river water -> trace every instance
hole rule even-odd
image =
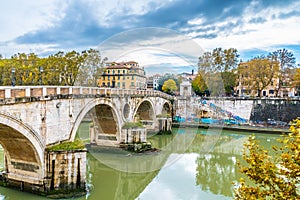
[[[213,129],[200,129],[185,128],[181,129],[174,129],[172,135],[156,135],[148,138],[152,145],[161,151],[143,154],[134,154],[115,149],[102,148],[88,154],[87,174],[89,191],[87,195],[76,199],[80,200],[87,199],[92,200],[96,199],[111,200],[129,200],[133,199],[144,200],[162,199],[167,200],[217,199],[220,200],[233,198],[232,187],[232,183],[241,177],[236,162],[242,160],[242,154],[243,144],[252,133]],[[48,199],[43,197],[3,187],[0,187],[0,199]],[[279,135],[271,134],[256,133],[256,137],[263,146],[268,149],[274,145]],[[82,123],[78,135],[82,136],[88,134],[88,124]],[[0,156],[0,163],[3,163],[2,156]],[[0,154],[4,154],[1,150]]]

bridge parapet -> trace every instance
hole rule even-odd
[[[44,100],[49,100],[61,98],[71,98],[102,97],[112,97],[139,96],[146,97],[144,96],[155,97],[161,97],[169,100],[174,99],[174,97],[159,91],[153,90],[141,90],[127,89],[105,88],[90,87],[68,86],[24,86],[12,87],[2,86],[0,89],[0,104],[22,103],[26,102]]]

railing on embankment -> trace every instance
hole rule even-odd
[[[159,97],[171,100],[173,97],[159,91],[153,90],[142,90],[128,89],[106,88],[91,87],[69,86],[18,86],[12,87],[4,86],[0,86],[0,104],[20,103],[25,102],[44,100],[48,100],[60,98],[88,98],[111,97],[122,97],[126,96],[149,97]]]

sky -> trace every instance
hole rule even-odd
[[[245,0],[241,1],[231,0],[138,0],[112,0],[108,1],[102,0],[46,0],[42,1],[36,0],[10,0],[1,3],[0,12],[0,53],[3,57],[8,58],[17,53],[28,53],[33,52],[42,57],[57,53],[59,51],[83,51],[91,48],[99,50],[103,58],[107,57],[109,61],[136,61],[143,66],[148,74],[172,72],[171,73],[190,72],[197,69],[197,58],[205,51],[211,51],[215,48],[237,48],[241,60],[245,61],[260,55],[266,55],[270,52],[285,48],[294,53],[297,63],[300,63],[300,1],[290,0]]]

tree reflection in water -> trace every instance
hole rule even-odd
[[[190,161],[196,163],[194,174],[190,176],[195,178],[193,183],[196,188],[187,188],[183,183],[180,176],[185,165],[192,165],[193,163],[187,162],[177,168],[173,167],[162,170],[154,171],[146,173],[133,173],[121,172],[110,168],[101,163],[97,159],[89,158],[90,175],[93,177],[91,181],[95,189],[93,190],[89,199],[96,199],[101,196],[105,199],[134,199],[140,196],[147,187],[150,193],[166,192],[160,190],[156,187],[166,184],[174,192],[180,192],[182,188],[188,189],[182,191],[191,193],[198,190],[218,196],[221,198],[225,197],[229,198],[233,198],[232,189],[232,182],[238,180],[242,175],[236,165],[238,160],[242,161],[242,151],[244,143],[251,134],[238,132],[207,129],[189,129],[181,130],[180,134],[174,128],[174,134],[168,135],[157,135],[149,138],[154,147],[164,150],[166,146],[170,146],[169,150],[171,149],[168,159],[174,155],[182,154],[183,156],[189,154],[196,154],[196,159]],[[257,134],[257,138],[264,147],[271,148],[272,144],[278,137],[278,135]],[[192,142],[184,152],[182,146],[186,145],[185,140],[189,134],[194,134]],[[164,179],[172,171],[172,179],[168,178]],[[155,179],[161,171],[160,179]],[[199,192],[197,197],[203,194]],[[149,197],[146,193],[143,197]],[[151,184],[154,180],[155,185]],[[184,196],[189,194],[181,194]],[[163,194],[159,193],[158,196]]]
[[[242,161],[242,154],[243,144],[246,142],[249,135],[248,133],[239,133],[235,132],[223,131],[218,140],[212,151],[202,155],[199,151],[199,155],[196,161],[197,165],[196,174],[196,184],[201,187],[202,191],[209,191],[213,193],[218,195],[220,194],[229,197],[233,197],[232,187],[233,187],[232,183],[235,181],[240,179],[243,175],[239,172],[239,168],[237,166],[237,161]],[[278,135],[270,135],[262,134],[258,137],[257,137],[261,144],[267,148],[265,149],[272,148],[272,143],[274,143],[278,137]],[[192,146],[193,150],[197,150],[196,146],[201,146],[202,139],[203,135],[197,135]],[[206,137],[214,137],[206,134],[205,138]]]

